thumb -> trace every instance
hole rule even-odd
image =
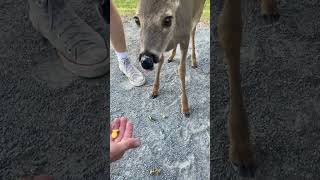
[[[139,147],[141,143],[139,138],[129,138],[125,140],[123,140],[118,144],[121,145],[121,150],[124,151],[134,148],[135,148]]]

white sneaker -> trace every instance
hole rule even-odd
[[[119,60],[119,68],[128,78],[130,83],[134,86],[141,86],[145,84],[145,78],[143,74],[133,65],[131,64],[129,59],[127,58]]]

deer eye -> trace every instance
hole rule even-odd
[[[163,26],[165,27],[169,27],[173,24],[172,23],[173,16],[168,16],[164,18],[163,22]]]
[[[139,17],[135,16],[134,19],[137,26],[140,27],[140,22]]]

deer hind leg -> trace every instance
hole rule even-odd
[[[254,162],[253,154],[251,150],[249,139],[249,131],[247,118],[242,95],[240,75],[240,51],[242,31],[241,6],[240,0],[225,0],[224,3],[223,9],[219,18],[218,31],[221,44],[225,52],[224,59],[228,66],[229,93],[230,101],[230,107],[228,121],[228,131],[230,144],[229,151],[229,158],[235,169],[241,176],[250,177],[254,176],[255,167]]]
[[[266,21],[270,22],[277,21],[279,20],[280,16],[278,12],[277,5],[277,0],[261,0],[261,13]]]
[[[177,45],[173,50],[171,55],[168,60],[168,63],[172,62],[173,60],[174,62],[174,58],[176,54]]]
[[[159,95],[160,77],[161,68],[164,60],[164,59],[163,55],[161,55],[159,63],[157,68],[156,75],[153,85],[152,93],[150,97],[150,98],[154,99],[155,98]]]
[[[196,54],[195,45],[195,36],[196,28],[195,26],[192,32],[192,59],[191,64],[192,62],[191,67],[193,68],[197,68]]]
[[[181,83],[181,112],[185,117],[189,117],[190,114],[188,102],[186,91],[186,84],[185,80],[186,72],[186,64],[187,54],[189,43],[189,39],[184,42],[180,44],[181,54],[181,58],[179,66],[179,75]]]

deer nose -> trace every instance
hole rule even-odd
[[[147,70],[153,70],[154,66],[153,58],[149,56],[145,55],[143,55],[140,60],[141,64],[142,67]]]

